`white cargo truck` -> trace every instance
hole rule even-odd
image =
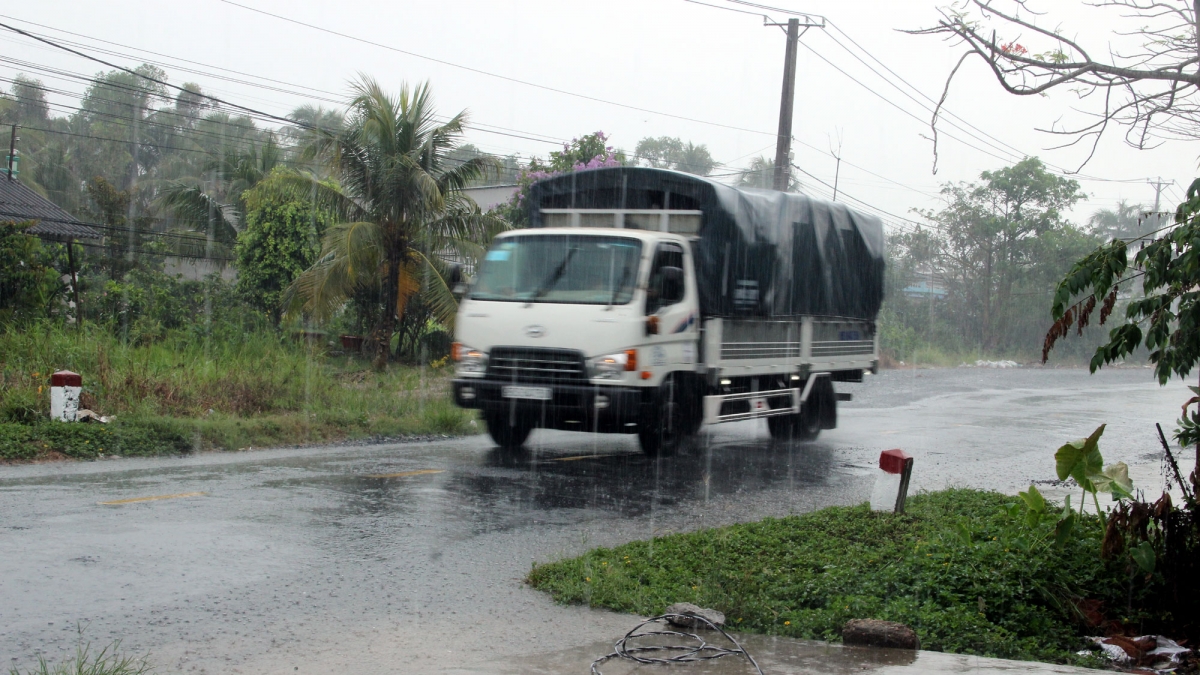
[[[810,440],[836,425],[836,381],[858,381],[878,368],[877,315],[882,297],[884,237],[880,220],[840,205],[768,190],[738,189],[705,178],[664,170],[619,167],[576,172],[534,183],[526,200],[531,227],[506,232],[494,240],[461,299],[455,329],[455,403],[481,411],[491,438],[503,448],[519,448],[536,427],[599,433],[637,433],[643,451],[650,455],[673,450],[705,424],[765,418],[772,437]]]

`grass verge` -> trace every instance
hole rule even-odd
[[[903,622],[918,632],[923,649],[1094,666],[1100,661],[1076,654],[1090,630],[1077,620],[1076,601],[1095,598],[1113,607],[1124,606],[1127,578],[1123,570],[1101,560],[1097,553],[1103,533],[1098,521],[1084,518],[1072,540],[1056,546],[1051,524],[1028,527],[1015,498],[996,493],[959,489],[919,495],[909,500],[907,514],[872,513],[867,506],[835,507],[804,515],[676,535],[591,551],[579,557],[533,567],[527,582],[564,603],[578,603],[645,615],[657,614],[674,602],[690,602],[724,611],[735,630],[823,640],[839,640],[841,626],[851,618],[870,618]]]
[[[449,391],[450,369],[393,365],[384,372],[374,372],[365,359],[328,355],[322,350],[289,341],[271,333],[248,333],[235,340],[207,341],[180,334],[149,344],[130,344],[101,329],[67,330],[47,324],[19,332],[0,333],[0,460],[23,461],[64,456],[85,459],[103,455],[148,455],[207,449],[229,449],[318,443],[368,437],[466,433],[473,415],[453,405]],[[82,406],[117,419],[109,424],[66,424],[49,422],[49,374],[64,368],[84,375]]]

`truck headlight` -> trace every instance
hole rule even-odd
[[[487,353],[459,343],[452,343],[452,357],[457,363],[457,373],[467,375],[481,375],[486,372],[488,359]]]
[[[589,363],[589,375],[591,379],[612,380],[620,380],[625,372],[634,371],[637,367],[637,349],[630,349],[625,351],[594,358]]]

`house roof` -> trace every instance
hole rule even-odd
[[[84,223],[22,183],[18,180],[9,180],[6,176],[0,175],[0,222],[15,222],[36,221],[36,224],[26,230],[27,233],[47,238],[101,239],[102,235],[101,231]]]

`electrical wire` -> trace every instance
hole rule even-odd
[[[762,135],[775,136],[776,132],[770,132],[680,115],[605,99],[598,97],[562,89],[455,63],[392,46],[334,30],[228,0],[220,0],[220,2],[276,19],[343,38],[447,66],[554,93],[640,112],[701,124]]]
[[[879,174],[874,174],[874,172],[867,172],[872,174],[877,176],[876,177],[884,179],[889,181],[907,189],[913,190],[912,187],[910,186],[906,186],[895,181],[891,179],[888,179]],[[45,38],[39,37],[34,34],[29,34],[31,33],[25,30],[24,34],[33,37],[38,38],[38,40],[52,44],[55,42],[50,41]],[[554,141],[546,141],[546,139],[542,139],[525,136],[516,136],[525,139],[529,139],[529,141],[533,141],[548,142],[552,143]],[[271,120],[276,120],[278,119],[277,115],[272,115],[268,113],[262,113],[266,117],[262,119]],[[867,170],[862,168],[858,167],[851,162],[846,162],[848,167],[849,166],[860,169],[860,171],[865,171]],[[82,79],[86,78],[75,73],[71,73],[73,77],[76,77]],[[492,132],[493,133],[501,133],[506,136],[515,136],[510,133]],[[722,162],[716,162],[716,166],[722,166]],[[634,154],[634,160],[641,158]],[[251,108],[241,107],[242,109],[251,110]],[[816,148],[808,144],[804,144],[811,148]],[[114,83],[109,83],[112,85],[121,86]],[[0,58],[0,60],[6,60],[8,59]],[[139,92],[144,92],[141,90],[136,90]],[[915,190],[914,191],[920,192],[921,191]],[[64,72],[63,70],[58,72]],[[125,72],[131,72],[130,70]],[[252,76],[246,76],[249,77],[254,77]],[[133,89],[131,88],[125,88],[128,89]],[[258,11],[257,9],[253,11]],[[1,26],[5,24],[0,24]],[[77,33],[73,35],[78,35]],[[302,126],[301,124],[297,126]],[[485,129],[481,131],[486,131]],[[737,161],[736,159],[732,161]],[[925,194],[928,196],[928,193]],[[5,27],[8,28],[8,26]]]
[[[230,82],[289,94],[308,100],[315,99],[339,105],[345,104],[344,98],[336,93],[297,84],[209,65],[117,43],[51,27],[21,19],[13,19],[60,32],[131,49],[208,67],[298,88],[317,92],[326,96],[315,96],[302,92],[291,91],[247,81],[241,80],[202,70],[183,68],[171,63],[151,60],[140,56],[102,49],[81,43],[63,42],[68,44],[154,65]],[[554,144],[566,143],[566,140],[541,133],[510,128],[474,121],[468,129],[479,132]],[[72,74],[73,78],[91,82],[96,78],[92,75]],[[0,60],[20,65],[21,60],[0,56]],[[105,86],[128,89],[116,83],[105,82]],[[435,116],[435,120],[443,122],[449,119],[442,116]],[[29,68],[44,68],[35,64],[25,62]],[[0,18],[14,18],[0,13]],[[259,99],[268,103],[280,105],[276,102]]]
[[[664,665],[710,661],[729,656],[743,656],[754,668],[758,675],[764,675],[761,668],[750,654],[741,646],[739,642],[718,625],[698,614],[664,614],[642,621],[616,642],[613,652],[598,658],[592,662],[590,672],[594,675],[602,675],[599,666],[612,659],[622,659],[648,665]],[[734,648],[722,647],[709,643],[697,633],[666,629],[665,624],[662,630],[642,630],[652,624],[656,627],[664,620],[678,626],[692,626],[696,628],[706,628],[719,632]],[[645,638],[665,638],[673,643],[668,643],[633,646],[631,641]],[[693,644],[679,644],[675,642],[681,638],[690,640]]]
[[[848,199],[860,204],[864,207],[881,214],[884,214],[902,223],[906,223],[910,226],[921,226],[922,224],[916,221],[897,215],[886,210],[872,205],[847,193],[843,190],[839,188],[837,193]],[[816,176],[793,164],[792,167],[821,184],[832,190],[833,186]]]

